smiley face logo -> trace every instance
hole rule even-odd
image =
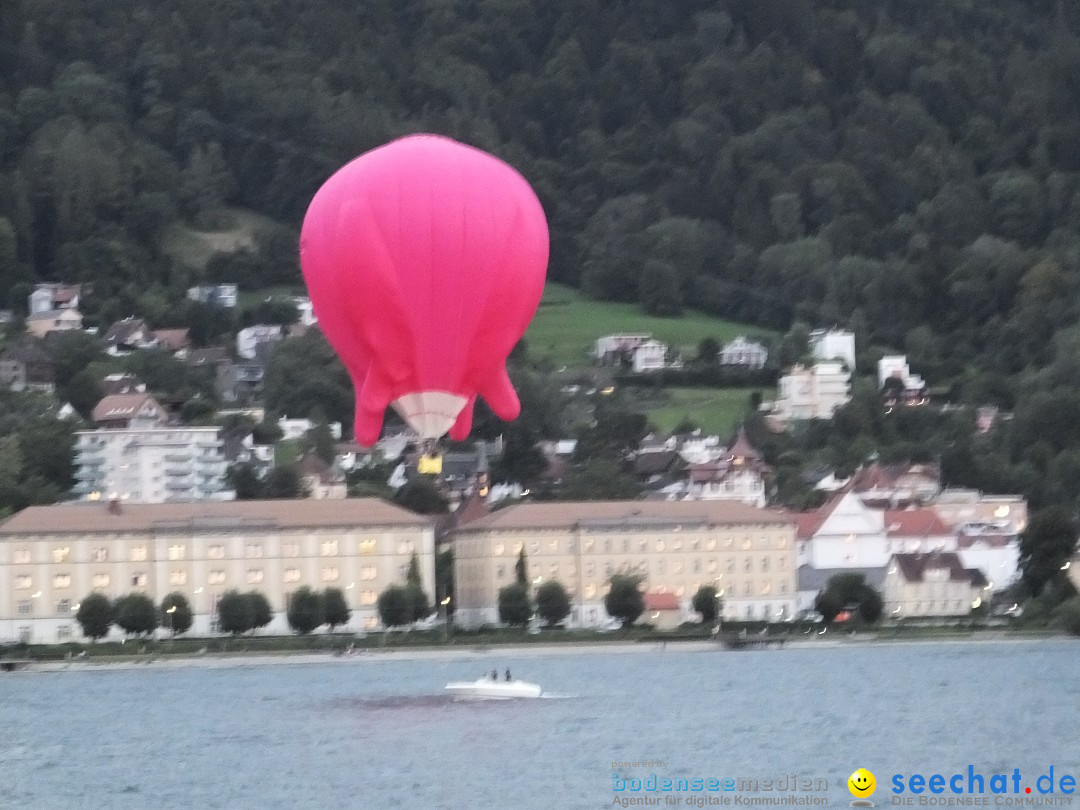
[[[876,786],[876,780],[874,775],[869,771],[864,768],[858,768],[848,779],[848,787],[851,794],[857,798],[865,798],[870,796],[875,792]]]

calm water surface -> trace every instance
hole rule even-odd
[[[612,807],[613,772],[627,778],[657,773],[674,777],[777,777],[786,774],[829,779],[829,806],[848,807],[846,777],[860,765],[878,774],[877,806],[889,804],[888,780],[893,773],[1006,772],[1080,774],[1080,645],[1063,641],[947,644],[745,652],[681,652],[673,648],[648,654],[555,655],[528,659],[501,652],[455,660],[393,660],[393,656],[337,660],[323,664],[173,669],[156,668],[0,675],[0,808],[359,808],[560,810]],[[440,694],[447,680],[472,680],[496,665],[563,697],[534,701],[453,704]],[[668,769],[613,768],[613,761],[664,760]]]

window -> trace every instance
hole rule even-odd
[[[549,551],[556,554],[559,550],[559,538],[552,538],[549,542]]]
[[[590,583],[585,586],[584,590],[584,594],[586,598],[591,598],[595,597],[596,593],[596,585]]]
[[[106,562],[108,559],[108,551],[106,547],[97,547],[92,550],[91,559],[94,562]]]
[[[708,561],[707,568],[708,573],[717,573],[719,566],[717,559],[712,559]]]
[[[786,570],[786,558],[781,555],[778,562],[778,566],[780,570]]]
[[[743,540],[742,544],[742,548],[745,550],[752,548],[752,540],[748,537]]]
[[[287,557],[294,558],[299,556],[299,544],[295,542],[289,542],[282,545],[282,556]]]
[[[26,590],[32,588],[32,577],[27,575],[20,575],[15,577],[15,589],[20,590]]]
[[[665,551],[666,546],[664,539],[657,539],[656,544],[656,551],[661,552]]]
[[[326,540],[321,543],[320,548],[321,556],[336,556],[338,553],[338,542],[335,540]]]
[[[764,556],[761,560],[761,571],[766,573],[769,569],[769,558]]]
[[[70,625],[59,625],[57,628],[57,640],[62,641],[70,639],[72,636],[72,629]]]
[[[94,588],[107,588],[110,583],[110,575],[103,573],[93,574],[92,582]]]
[[[57,547],[53,550],[52,555],[54,563],[61,563],[67,561],[70,555],[70,547],[66,546]]]
[[[765,595],[771,594],[771,582],[763,582],[760,587],[760,594]]]
[[[751,591],[751,583],[747,580],[743,585],[743,595],[749,596]]]
[[[701,546],[701,542],[700,538],[694,538],[691,542],[691,546],[692,550],[696,551],[700,551]]]
[[[677,551],[683,549],[683,540],[680,538],[676,538],[672,543],[673,549]]]
[[[17,604],[17,611],[18,615],[30,615],[32,612],[32,600],[19,600]]]
[[[177,569],[170,571],[169,578],[169,584],[177,586],[187,584],[187,571]]]
[[[216,560],[224,559],[225,553],[224,546],[219,544],[208,546],[207,553],[207,557],[210,559],[218,559]]]
[[[701,563],[700,559],[694,559],[692,562],[692,573],[700,573],[701,569]]]
[[[147,546],[135,546],[131,548],[130,557],[131,561],[147,561]]]
[[[257,558],[262,558],[263,554],[263,549],[262,544],[247,544],[245,548],[245,556],[250,559]]]
[[[373,590],[363,590],[360,594],[359,601],[361,605],[374,605],[377,601],[377,593]]]
[[[359,576],[361,580],[369,581],[377,578],[377,568],[374,566],[365,566],[360,569]]]
[[[179,560],[184,558],[186,551],[186,546],[183,544],[171,544],[168,549],[168,560]]]
[[[53,578],[53,588],[68,588],[71,584],[71,578],[70,574],[56,574]]]
[[[715,551],[717,547],[717,540],[714,538],[709,538],[706,542],[706,550],[711,551]]]
[[[627,538],[623,538],[622,550],[625,554],[630,551],[630,537],[625,537]]]
[[[537,539],[531,542],[531,553],[535,555],[535,554],[539,554],[540,550],[540,543]]]
[[[673,574],[682,574],[684,569],[684,562],[681,560],[676,560],[673,564]]]
[[[248,569],[246,577],[247,584],[260,584],[263,580],[263,569]]]
[[[662,559],[657,562],[657,574],[665,574],[665,561]]]
[[[781,582],[779,586],[779,593],[784,594],[787,592],[786,583],[782,582]]]
[[[411,554],[415,549],[415,543],[411,540],[399,540],[397,544],[397,554]]]
[[[14,550],[13,559],[13,564],[29,564],[31,561],[31,553],[29,549],[24,548]]]
[[[591,552],[593,548],[594,544],[594,539],[590,537],[585,539],[583,546],[583,550],[586,552]]]
[[[590,561],[585,564],[585,571],[586,575],[590,576],[594,575],[595,571],[595,562]]]
[[[493,553],[496,555],[500,555],[504,554],[505,550],[504,542],[497,542],[494,546]]]
[[[66,615],[71,613],[71,601],[68,599],[61,599],[57,601],[56,610],[57,615]]]
[[[505,575],[505,566],[502,564],[498,564],[496,567],[496,577],[501,580]]]
[[[683,597],[686,591],[685,587],[679,584],[674,590],[675,595],[678,597]]]
[[[559,566],[556,562],[550,565],[550,576],[555,577],[559,572]]]
[[[339,578],[339,571],[337,567],[323,567],[321,571],[321,581],[326,582],[336,582]]]
[[[751,572],[752,568],[752,559],[748,557],[744,559],[743,568],[744,572]]]
[[[372,555],[376,553],[376,541],[371,538],[366,538],[359,541],[358,546],[358,553],[362,555]]]
[[[735,559],[730,557],[727,561],[726,570],[727,572],[732,573],[735,571]]]
[[[283,581],[287,583],[294,583],[300,581],[300,570],[296,568],[289,568],[284,571]]]
[[[144,587],[147,582],[147,577],[146,573],[139,572],[132,575],[132,586],[137,587]]]
[[[226,575],[225,570],[212,570],[208,572],[207,580],[208,584],[215,585],[219,585],[224,583],[226,579]]]

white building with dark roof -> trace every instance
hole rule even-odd
[[[765,366],[768,359],[768,351],[763,344],[747,340],[744,336],[738,336],[735,340],[725,345],[719,353],[719,360],[722,365],[734,365],[752,369],[759,369]]]

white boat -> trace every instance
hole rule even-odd
[[[447,684],[445,689],[453,695],[455,699],[464,700],[503,700],[521,698],[540,698],[542,690],[539,685],[517,680],[505,681],[482,678],[475,681],[467,682],[452,682]]]

